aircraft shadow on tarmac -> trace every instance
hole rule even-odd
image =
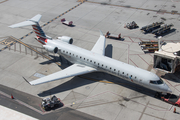
[[[106,73],[100,72],[96,72],[92,73],[86,74],[82,76],[78,76],[74,77],[70,80],[64,83],[53,88],[42,92],[38,94],[38,96],[43,97],[62,92],[74,89],[80,87],[84,86],[85,85],[91,84],[95,82],[102,81],[107,81],[112,82],[119,85],[130,89],[144,94],[150,96],[154,97],[154,96],[156,92],[151,90],[138,85],[122,79],[118,77],[114,76],[111,75]],[[108,84],[110,83],[106,83],[104,84]],[[88,80],[89,79],[91,80]]]
[[[163,78],[169,80],[167,81],[172,81],[178,83],[180,83],[180,73],[179,75],[180,71],[178,71],[174,73],[165,73],[167,74],[160,76]]]

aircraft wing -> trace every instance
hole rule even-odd
[[[74,64],[65,69],[61,71],[59,71],[55,73],[49,75],[38,79],[33,81],[29,82],[26,80],[29,84],[34,85],[36,85],[48,82],[57,80],[70,77],[84,74],[96,71],[96,69],[94,68],[83,65],[78,64]]]
[[[91,51],[102,55],[105,55],[105,47],[106,41],[105,37],[100,30],[100,34],[101,33],[99,38],[95,45],[94,46]]]

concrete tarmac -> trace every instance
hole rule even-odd
[[[13,0],[1,0],[0,5],[1,14],[0,21],[0,85],[1,92],[10,95],[13,91],[13,94],[18,101],[11,100],[10,98],[5,98],[1,104],[5,106],[16,110],[24,113],[39,119],[46,119],[51,117],[55,119],[66,118],[87,119],[126,120],[148,120],[152,119],[169,120],[175,120],[180,118],[179,114],[172,113],[174,106],[153,97],[155,92],[111,75],[99,72],[60,80],[36,86],[31,86],[25,82],[22,76],[31,81],[39,78],[39,77],[48,75],[61,70],[70,65],[68,61],[63,58],[60,59],[58,55],[49,54],[50,61],[37,54],[23,45],[9,40],[9,36],[12,36],[31,46],[43,54],[48,55],[39,43],[34,39],[35,35],[32,31],[32,26],[12,29],[7,26],[32,18],[37,14],[43,14],[40,23],[45,33],[53,38],[64,35],[72,37],[74,41],[73,44],[84,49],[91,50],[99,37],[99,29],[105,34],[108,31],[113,34],[117,35],[121,32],[123,39],[117,40],[106,38],[106,56],[111,57],[115,59],[152,72],[160,76],[170,87],[175,95],[180,95],[180,78],[178,74],[170,74],[153,68],[153,53],[146,52],[142,51],[138,43],[144,40],[153,40],[157,41],[157,37],[152,34],[143,34],[140,30],[141,27],[156,22],[163,21],[167,24],[174,23],[174,32],[164,35],[162,39],[166,42],[179,42],[179,32],[180,26],[179,22],[180,4],[179,0],[150,0],[146,1],[142,0],[124,0],[120,1],[116,0],[98,0],[100,1],[89,0],[82,3],[75,0],[33,0],[29,1]],[[53,94],[60,98],[65,105],[62,109],[54,110],[47,114],[42,112],[39,106],[41,99],[48,97]],[[139,25],[139,28],[131,30],[124,28],[124,24],[134,21]],[[70,27],[61,23],[62,17],[69,21],[73,21],[74,26]],[[176,14],[172,14],[171,11],[177,11]],[[60,66],[54,63],[57,62],[62,65]],[[177,107],[176,112],[180,111]],[[19,102],[25,105],[18,104],[18,102]],[[41,111],[39,114],[37,111]]]

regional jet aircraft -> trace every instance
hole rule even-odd
[[[120,77],[129,81],[140,85],[158,92],[164,93],[164,94],[172,92],[168,85],[160,78],[155,74],[151,72],[142,69],[125,63],[119,61],[105,56],[105,44],[106,40],[104,35],[100,31],[100,36],[98,40],[94,46],[91,51],[72,45],[73,41],[74,40],[70,37],[64,36],[56,38],[58,39],[53,39],[45,34],[41,28],[39,24],[39,21],[41,17],[40,13],[32,18],[26,21],[16,24],[9,26],[9,27],[13,28],[17,27],[21,27],[25,26],[32,25],[33,28],[39,42],[42,43],[44,48],[49,52],[56,53],[62,56],[74,64],[70,66],[65,69],[49,75],[30,82],[29,83],[29,84],[34,85],[36,85],[66,78],[85,74],[98,71],[104,72]]]

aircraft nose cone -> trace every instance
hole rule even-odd
[[[165,88],[166,86],[167,93],[172,93],[172,91],[169,86],[165,83]]]
[[[167,91],[168,93],[172,93],[172,91],[169,87]]]

